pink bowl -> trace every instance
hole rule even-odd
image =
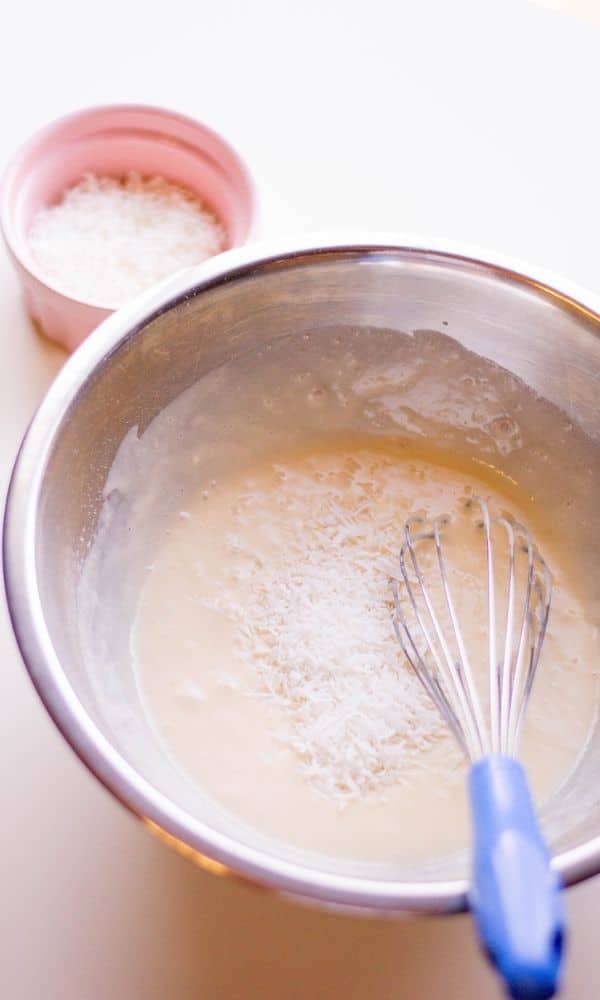
[[[72,350],[112,311],[97,303],[75,299],[49,284],[32,257],[26,237],[32,218],[39,208],[53,203],[86,172],[102,175],[122,176],[131,170],[147,176],[160,175],[197,193],[220,220],[225,230],[227,250],[247,242],[253,224],[255,201],[253,187],[248,170],[238,155],[219,135],[200,123],[177,113],[158,108],[136,105],[114,105],[81,110],[55,121],[39,131],[20,148],[9,163],[3,178],[0,199],[0,223],[5,241],[20,279],[26,307],[34,320],[47,336]]]

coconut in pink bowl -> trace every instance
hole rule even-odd
[[[3,177],[0,212],[3,235],[21,281],[26,308],[44,333],[72,351],[106,316],[140,291],[177,270],[247,241],[254,217],[254,194],[249,172],[236,152],[217,134],[200,123],[170,111],[142,106],[118,105],[83,110],[52,123],[33,136],[13,157]]]

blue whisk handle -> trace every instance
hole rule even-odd
[[[556,995],[559,983],[564,934],[564,913],[559,880],[550,865],[550,855],[539,829],[525,773],[518,761],[508,756],[491,755],[474,764],[470,773],[469,784],[474,835],[472,884],[470,902],[477,928],[486,952],[501,975],[513,1000],[545,1000]]]

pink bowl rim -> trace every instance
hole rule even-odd
[[[71,122],[106,113],[154,113],[158,120],[175,120],[211,135],[227,152],[235,162],[245,183],[248,198],[249,218],[248,232],[243,242],[228,249],[234,249],[251,241],[255,237],[257,206],[257,193],[256,186],[247,164],[235,147],[222,133],[204,122],[184,113],[163,106],[141,103],[117,102],[82,107],[51,120],[34,131],[10,156],[0,177],[0,231],[7,247],[16,262],[24,271],[52,294],[72,303],[98,311],[100,321],[106,315],[114,312],[116,308],[71,295],[58,286],[48,281],[48,276],[39,268],[31,255],[27,253],[26,243],[13,226],[11,212],[15,190],[15,175],[22,160],[46,138],[61,130]]]

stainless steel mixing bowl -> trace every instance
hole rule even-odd
[[[10,612],[22,655],[35,686],[61,732],[95,775],[155,832],[214,871],[232,871],[248,879],[316,902],[382,911],[452,911],[466,906],[464,869],[454,863],[439,867],[406,866],[382,873],[373,868],[320,862],[280,852],[231,828],[207,807],[190,807],[185,791],[163,775],[155,749],[136,748],[100,711],[81,644],[77,620],[77,586],[83,560],[98,517],[106,477],[120,442],[134,424],[143,430],[158,412],[204,375],[230,359],[296,331],[308,330],[313,338],[330,328],[386,330],[388,336],[406,337],[419,330],[439,332],[525,381],[541,398],[560,408],[575,428],[596,441],[600,438],[600,300],[535,272],[526,276],[504,259],[484,260],[458,246],[412,244],[403,247],[376,240],[360,240],[346,245],[326,244],[234,251],[166,283],[107,320],[65,365],[43,402],[25,438],[12,478],[5,521],[4,566]],[[596,731],[557,803],[549,806],[544,819],[555,853],[555,865],[567,885],[597,872],[600,867],[600,734]],[[599,497],[597,468],[586,480],[592,506]],[[596,601],[598,584],[591,577],[586,583]],[[557,468],[554,481],[560,489],[561,468]]]

